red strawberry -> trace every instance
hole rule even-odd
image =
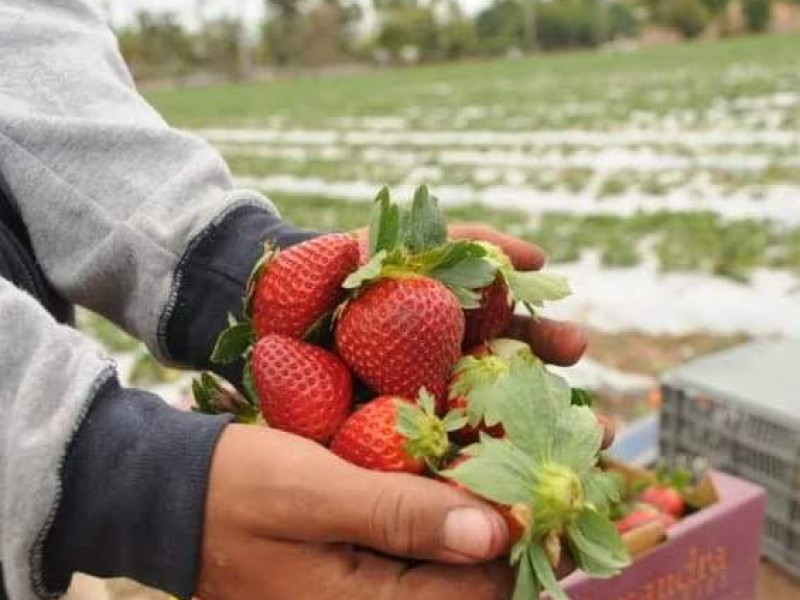
[[[465,310],[465,333],[463,343],[463,348],[468,349],[497,337],[507,330],[511,323],[514,311],[514,303],[507,284],[502,277],[497,277],[494,282],[481,290],[480,308]]]
[[[481,431],[493,437],[500,438],[505,437],[505,431],[501,423],[491,426],[486,426],[482,420],[478,427],[466,426],[452,435],[454,441],[461,446],[466,446],[477,442]],[[467,410],[469,403],[465,396],[458,395],[458,396],[448,398],[448,409],[453,410]]]
[[[653,507],[648,505],[637,505],[634,509],[622,518],[615,522],[616,527],[618,532],[622,534],[642,526],[646,524],[660,519],[661,515],[659,511]]]
[[[653,485],[643,491],[640,497],[640,501],[653,506],[663,513],[679,518],[683,515],[686,509],[686,503],[679,491],[672,487],[667,485]]]
[[[447,430],[462,426],[463,420],[456,412],[442,420],[436,418],[433,397],[423,390],[420,394],[420,407],[398,396],[382,396],[362,406],[347,419],[336,434],[330,448],[334,453],[351,463],[371,470],[423,474],[429,465],[438,463],[449,449]]]
[[[340,355],[361,380],[380,395],[395,395],[410,398],[416,397],[420,389],[425,388],[439,399],[443,398],[450,371],[459,356],[464,327],[464,318],[459,303],[454,294],[438,281],[425,277],[412,275],[407,277],[381,279],[345,306],[336,327],[336,343]]]
[[[352,378],[344,364],[334,355],[321,348],[286,336],[271,334],[258,341],[253,350],[251,366],[254,384],[259,397],[263,416],[270,426],[324,443],[330,439],[347,417],[351,404]]]
[[[327,313],[333,310],[345,296],[341,286],[346,277],[359,267],[359,250],[357,241],[346,234],[329,234],[298,244],[267,259],[259,274],[256,274],[250,302],[252,323],[257,339],[274,332],[301,339]]]

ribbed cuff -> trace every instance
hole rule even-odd
[[[175,410],[150,393],[121,387],[112,379],[98,393],[87,416],[70,446],[62,473],[62,493],[55,521],[45,543],[44,566],[47,589],[57,592],[65,591],[73,573],[78,571],[102,577],[127,577],[182,598],[190,598],[194,592],[198,576],[206,496],[212,454],[220,434],[230,421],[228,417],[209,416]]]
[[[263,254],[265,242],[270,241],[282,249],[317,236],[316,232],[299,229],[284,221],[267,209],[248,205],[234,210],[219,223],[213,224],[199,234],[179,264],[176,275],[178,285],[174,302],[167,312],[168,318],[163,329],[165,346],[170,358],[177,362],[194,368],[213,371],[240,387],[242,363],[222,366],[210,363],[209,358],[219,333],[227,326],[228,315],[233,314],[237,319],[242,317],[242,302],[248,278],[256,262]]]

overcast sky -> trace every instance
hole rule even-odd
[[[108,4],[111,8],[112,19],[115,26],[120,26],[128,23],[138,10],[145,9],[153,11],[168,11],[176,13],[187,26],[194,26],[196,22],[197,0],[94,0],[98,5]],[[208,16],[227,14],[238,14],[238,10],[244,10],[248,20],[259,21],[263,15],[264,0],[205,0]],[[489,2],[489,0],[460,0],[465,9],[470,13],[474,12]]]

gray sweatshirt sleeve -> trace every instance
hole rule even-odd
[[[0,175],[23,220],[37,260],[52,287],[70,301],[100,312],[144,341],[159,358],[173,363],[205,368],[212,341],[224,323],[226,313],[237,308],[247,274],[263,242],[270,238],[285,246],[312,235],[281,222],[270,203],[256,193],[235,189],[224,161],[201,139],[172,129],[136,92],[112,34],[86,0],[0,0]],[[137,488],[152,493],[134,499],[156,503],[181,497],[178,483],[162,476],[169,460],[153,437],[135,435],[150,431],[154,423],[169,425],[187,445],[169,450],[195,459],[187,470],[196,474],[208,461],[219,427],[186,428],[190,415],[164,417],[158,410],[147,410],[153,399],[138,401],[111,384],[112,371],[93,345],[71,330],[57,325],[27,296],[0,279],[0,313],[4,325],[0,353],[0,398],[4,404],[0,417],[0,560],[12,600],[27,600],[45,593],[41,560],[44,538],[74,540],[70,533],[92,525],[91,519],[125,519],[125,510],[113,516],[113,506],[101,498],[87,498],[87,481],[102,482],[112,496],[130,485],[129,473],[105,459],[110,453],[127,453],[126,440],[141,440],[140,459],[129,457],[143,479]],[[122,575],[118,564],[91,565],[103,548],[70,548],[75,561],[54,575],[60,582],[74,567]],[[125,533],[134,530],[133,522],[107,521],[102,533],[121,532],[104,544],[126,543]],[[123,557],[139,579],[152,579],[154,567]],[[192,506],[202,506],[206,474],[186,488],[194,491]],[[147,522],[150,527],[168,527],[167,512]],[[110,512],[97,516],[84,509],[89,501]],[[188,596],[191,580],[173,592]],[[108,435],[115,430],[132,434],[128,437]],[[186,561],[196,561],[189,546]],[[187,540],[187,530],[173,532]]]

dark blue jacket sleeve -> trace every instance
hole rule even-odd
[[[45,544],[45,571],[49,590],[64,590],[73,572],[79,571],[104,577],[125,576],[185,599],[192,596],[197,582],[208,475],[215,444],[230,419],[176,411],[148,392],[122,388],[115,381],[101,389],[71,445],[62,472],[63,491],[58,512]],[[225,327],[228,313],[239,316],[248,277],[267,240],[285,248],[317,234],[295,228],[268,211],[253,207],[242,207],[198,236],[181,261],[175,280],[179,282],[174,309],[162,325],[166,345],[174,361],[199,369],[212,369],[240,385],[241,364],[222,370],[208,360],[217,335]]]

